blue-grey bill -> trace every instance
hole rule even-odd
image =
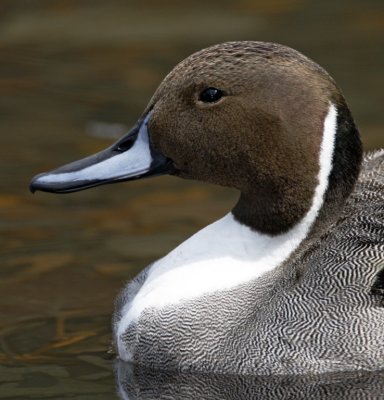
[[[103,151],[88,157],[71,163],[52,171],[40,174],[33,178],[30,185],[30,190],[33,192],[37,190],[58,193],[65,193],[77,191],[104,184],[113,183],[168,173],[171,173],[173,169],[171,161],[151,148],[148,131],[148,122],[152,113],[148,113],[144,119],[138,122],[136,126],[115,144]]]

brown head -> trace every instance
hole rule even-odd
[[[34,189],[62,192],[77,190],[112,181],[119,181],[166,172],[185,178],[199,180],[236,188],[241,191],[240,199],[233,211],[237,219],[262,233],[277,234],[287,231],[301,219],[310,208],[318,181],[319,159],[325,120],[331,104],[335,106],[338,115],[335,148],[325,203],[332,203],[333,208],[338,208],[349,194],[357,177],[361,155],[361,147],[357,131],[342,95],[332,79],[321,67],[294,50],[278,44],[255,42],[229,42],[210,47],[192,55],[177,65],[159,86],[137,126],[124,138],[105,152],[37,177],[32,185]],[[99,178],[70,177],[72,171],[80,172],[124,152],[131,152],[136,139],[144,129],[149,137],[149,147],[156,164],[135,174]]]

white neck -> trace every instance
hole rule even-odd
[[[118,331],[122,333],[130,323],[138,319],[143,310],[149,308],[161,308],[167,305],[175,304],[213,292],[227,290],[257,278],[280,265],[293,253],[307,236],[323,204],[324,198],[328,185],[328,180],[332,167],[332,161],[336,128],[336,122],[337,114],[334,106],[330,105],[329,111],[325,120],[319,162],[318,184],[315,190],[311,207],[302,220],[288,232],[277,236],[271,236],[256,232],[236,221],[231,213],[200,231],[184,242],[163,258],[154,263],[149,272],[145,282],[131,303],[127,304],[123,310],[123,317],[119,324]]]

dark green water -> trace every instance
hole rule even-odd
[[[43,0],[39,1],[1,0],[0,5],[0,120],[1,131],[0,206],[1,251],[0,256],[0,399],[117,399],[112,356],[107,353],[110,343],[110,319],[115,295],[125,282],[151,261],[163,255],[198,229],[226,213],[236,198],[234,191],[167,177],[100,188],[67,196],[57,196],[39,193],[33,196],[28,192],[29,179],[35,174],[94,152],[110,144],[121,125],[128,127],[138,118],[154,90],[168,71],[185,56],[208,45],[228,40],[256,40],[275,41],[290,45],[316,60],[330,72],[342,88],[361,131],[366,148],[384,147],[384,5],[382,1],[329,1],[317,2],[290,0],[180,2],[175,0],[158,1]],[[383,398],[383,376],[379,374],[282,380],[276,379],[234,378],[177,376],[132,370],[119,368],[120,395],[132,398],[193,398],[192,392],[203,398]]]

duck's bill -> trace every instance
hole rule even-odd
[[[115,144],[105,150],[86,158],[71,163],[52,171],[40,174],[34,177],[31,182],[30,187],[32,192],[37,190],[58,193],[68,193],[82,190],[96,186],[118,182],[171,173],[173,170],[172,162],[161,154],[153,149],[150,144],[147,125],[151,114],[150,112],[144,119],[140,120],[136,126]]]

